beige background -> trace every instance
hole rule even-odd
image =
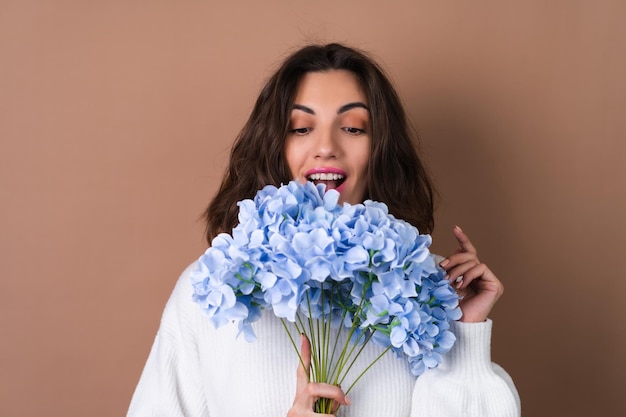
[[[260,85],[289,49],[310,40],[341,41],[370,50],[389,70],[420,133],[424,152],[441,191],[434,248],[444,254],[453,249],[450,229],[457,223],[472,236],[482,256],[506,284],[506,294],[494,312],[493,357],[513,375],[522,397],[524,416],[626,416],[625,386],[625,244],[626,26],[625,1],[436,1],[296,0],[245,2],[189,1],[91,1],[1,0],[0,15],[0,416],[123,416],[154,338],[163,306],[180,271],[205,249],[199,216],[217,187],[231,142],[247,116]]]

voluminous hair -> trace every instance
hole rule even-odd
[[[254,197],[257,191],[269,184],[279,186],[292,180],[284,152],[286,138],[289,131],[290,115],[301,79],[306,73],[336,70],[347,70],[355,75],[367,99],[370,112],[371,155],[369,160],[366,199],[384,202],[389,208],[391,214],[416,226],[421,233],[431,233],[434,227],[433,206],[434,189],[416,149],[417,138],[407,122],[405,111],[395,90],[382,68],[363,52],[337,43],[323,45],[309,45],[291,54],[267,82],[262,89],[249,118],[235,140],[230,155],[230,160],[218,191],[205,212],[207,241],[211,244],[212,239],[221,232],[230,233],[238,221],[238,201]]]

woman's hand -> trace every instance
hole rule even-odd
[[[298,366],[297,373],[297,377],[296,394],[292,408],[288,411],[288,417],[322,416],[329,417],[334,417],[330,414],[325,414],[315,413],[313,409],[315,402],[320,398],[327,398],[333,400],[335,405],[333,409],[333,413],[338,409],[340,405],[349,405],[349,399],[339,387],[330,384],[309,382],[309,375],[311,363],[311,352],[309,340],[305,335],[301,335],[301,353],[302,363]]]
[[[465,322],[484,322],[493,307],[504,291],[503,285],[488,267],[479,261],[476,250],[465,233],[456,225],[453,232],[459,244],[457,251],[439,264],[447,272],[447,277],[462,298],[459,302],[463,315],[460,321]]]

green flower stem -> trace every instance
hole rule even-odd
[[[348,394],[355,385],[368,370],[391,349],[391,345],[389,345],[375,360],[366,367],[345,392],[346,396]]]
[[[345,343],[343,346],[340,357],[339,357],[333,370],[333,375],[334,379],[333,384],[340,384],[345,377],[349,369],[344,372],[345,365],[349,362],[352,355],[356,346],[360,342],[363,332],[359,337],[353,345],[350,341],[350,338],[346,339]],[[339,339],[339,331],[342,329],[339,329],[336,338]],[[352,360],[352,364],[353,363],[356,358]]]
[[[280,319],[280,320],[290,340],[290,341],[296,352],[300,363],[303,368],[305,371],[308,377],[310,377],[309,372],[309,371],[305,366],[301,355],[300,350],[297,346],[293,338],[291,333],[288,328],[283,318]],[[297,330],[297,326],[296,324],[296,328]]]
[[[371,339],[373,333],[370,333],[364,342],[361,346],[358,352],[354,356],[353,353],[357,346],[360,341],[361,337],[360,336],[357,342],[353,344],[349,352],[348,359],[352,359],[347,367],[347,369],[343,372],[343,376],[338,382],[340,385],[343,381],[356,361],[357,358],[368,343]],[[348,363],[347,359],[343,366]]]
[[[346,358],[346,350],[355,331],[358,325],[356,320],[353,320],[349,333],[348,333],[344,347],[338,360],[337,371],[335,382],[336,385],[339,381],[339,377],[342,373],[345,364],[350,357]],[[366,292],[369,286],[364,286],[363,293],[360,301],[355,313],[355,317],[358,317],[362,311]],[[371,283],[371,279],[369,282]]]
[[[327,336],[326,335],[326,325],[328,321],[325,316],[324,309],[324,295],[323,286],[322,284],[321,295],[321,300],[320,300],[322,311],[322,320],[317,320],[316,323],[317,327],[318,347],[320,358],[320,366],[319,373],[321,381],[327,381],[327,371],[330,366],[328,360],[327,353],[325,349]]]
[[[310,313],[311,309],[311,305],[309,295],[307,291],[306,295],[307,305],[309,312],[308,323],[309,332],[308,332],[311,350],[311,364],[312,362],[311,370],[314,381],[320,381],[320,377],[319,370],[321,365],[318,351],[319,349],[319,340],[316,335],[315,329],[315,325],[318,325],[320,323],[314,323]],[[300,318],[299,314],[296,315]],[[319,335],[319,332],[316,334]]]
[[[305,295],[308,311],[306,320],[300,313],[296,313],[296,320],[293,324],[298,332],[309,338],[311,349],[311,366],[307,373],[309,381],[327,383],[340,386],[373,336],[375,331],[389,332],[388,326],[376,325],[368,326],[369,332],[361,332],[356,341],[352,342],[355,333],[367,316],[366,309],[370,307],[365,297],[372,283],[376,277],[371,272],[364,275],[365,281],[360,301],[358,306],[345,305],[341,298],[334,300],[334,288],[338,283],[331,283],[329,299],[330,311],[326,314],[325,303],[327,294],[322,283],[320,291],[320,306],[322,310],[321,317],[317,319],[312,319],[311,308],[311,300],[308,290]],[[341,324],[345,321],[348,313],[353,314],[353,319],[345,340],[340,350],[339,341],[343,327],[339,325],[336,331],[332,331],[332,306],[336,304],[342,308]],[[334,407],[334,401],[326,398],[319,398],[314,407],[315,412],[330,414]],[[391,349],[390,345],[359,374],[344,393],[348,394],[365,373]],[[280,319],[298,356],[300,363],[304,368],[304,363],[300,351],[290,332],[284,319]]]

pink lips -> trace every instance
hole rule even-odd
[[[330,167],[317,167],[309,170],[305,173],[305,177],[308,177],[313,174],[322,173],[330,173],[337,174],[341,175],[345,177],[346,176],[346,172],[338,168]]]
[[[345,186],[345,180],[347,176],[346,172],[341,169],[333,167],[316,167],[306,171],[305,176],[308,179],[311,175],[316,174],[335,174],[340,175],[344,177],[344,181],[335,189],[341,193]]]

